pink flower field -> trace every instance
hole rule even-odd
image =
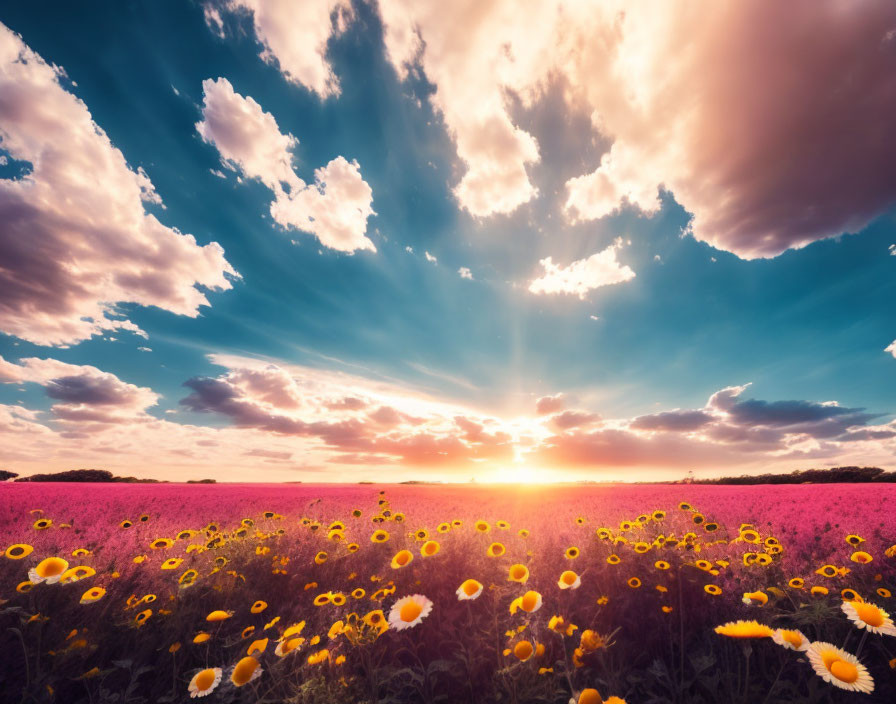
[[[0,485],[0,622],[4,656],[0,662],[0,697],[3,701],[116,702],[244,701],[259,702],[594,702],[783,702],[894,701],[896,630],[889,615],[896,590],[896,489],[891,485],[694,486],[690,485],[559,485],[555,486],[58,484],[16,483]]]

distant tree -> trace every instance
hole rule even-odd
[[[776,485],[791,484],[824,483],[867,483],[896,482],[896,472],[889,472],[877,467],[844,466],[831,468],[817,468],[802,470],[795,470],[789,473],[753,475],[742,475],[735,477],[727,477],[691,480],[696,484],[755,485],[760,484],[772,484]]]
[[[6,481],[15,477],[19,476],[17,473],[6,470],[0,470],[0,481]]]
[[[17,482],[81,482],[104,483],[117,481],[111,472],[106,470],[92,469],[77,469],[54,473],[38,474],[33,475],[16,479]]]
[[[215,484],[217,480],[213,479],[207,479],[193,480],[187,480],[187,484]]]

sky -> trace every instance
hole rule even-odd
[[[896,468],[896,8],[890,0],[761,0],[731,3],[543,0],[524,11],[512,0],[422,3],[409,0],[161,0],[157,2],[5,3],[0,8],[0,467],[22,474],[90,467],[141,477],[230,481],[646,481],[854,465]]]

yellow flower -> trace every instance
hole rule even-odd
[[[628,586],[632,588],[639,588],[641,585],[641,580],[636,577],[631,577],[627,582]]]
[[[206,621],[211,622],[217,622],[229,619],[233,616],[234,611],[215,610],[206,615]]]
[[[37,530],[44,530],[52,526],[52,519],[39,519],[33,524],[33,528]]]
[[[232,671],[230,677],[231,682],[236,686],[240,687],[258,678],[262,674],[262,669],[258,660],[251,656],[246,656],[237,662]]]
[[[513,600],[510,607],[510,611],[513,615],[519,608],[528,613],[533,613],[542,607],[543,602],[541,594],[535,591],[529,590],[524,595]]]
[[[856,601],[844,601],[841,606],[842,610],[857,628],[865,629],[873,633],[892,636],[896,636],[896,628],[888,612],[873,604]]]
[[[525,583],[529,577],[529,570],[524,564],[514,564],[509,568],[508,581],[512,581],[520,583]]]
[[[70,568],[63,573],[60,579],[61,584],[67,584],[75,582],[88,577],[94,576],[96,572],[94,568],[82,565]]]
[[[475,523],[475,531],[482,533],[486,533],[490,532],[490,524],[483,520],[480,520]]]
[[[250,608],[250,612],[253,614],[257,614],[260,613],[266,609],[268,605],[265,601],[257,600],[252,605]]]
[[[263,653],[266,649],[269,642],[269,638],[264,638],[262,639],[257,639],[252,642],[247,650],[247,655],[251,655],[256,652]]]
[[[194,644],[198,644],[203,643],[209,641],[212,637],[210,633],[204,632],[198,632],[194,637],[192,641]]]
[[[182,563],[184,558],[169,558],[162,563],[161,568],[163,570],[174,570],[178,568]]]
[[[389,540],[389,534],[384,530],[376,530],[371,536],[371,542],[378,543],[383,543]]]
[[[500,557],[505,553],[506,549],[503,544],[497,542],[493,542],[487,549],[486,554],[490,557]]]
[[[360,599],[362,598],[367,594],[363,588],[356,588],[351,592],[351,596],[355,599]]]
[[[655,568],[659,570],[666,570],[670,569],[670,563],[663,560],[659,560],[654,563]]]
[[[389,624],[392,629],[399,631],[414,627],[429,615],[433,607],[432,601],[419,593],[400,599],[393,605],[388,618]]]
[[[768,601],[768,596],[763,591],[758,590],[754,592],[748,592],[743,594],[742,602],[746,605],[764,606]]]
[[[17,560],[29,556],[33,551],[33,546],[26,544],[13,544],[6,549],[4,554],[7,558]]]
[[[718,626],[714,629],[716,633],[729,637],[741,639],[748,638],[756,638],[771,637],[774,632],[771,628],[754,620],[748,621],[739,620]]]
[[[222,676],[222,672],[221,668],[207,668],[196,673],[191,680],[188,686],[188,690],[191,698],[207,696],[217,687],[221,680]]]
[[[559,588],[564,590],[571,589],[573,590],[578,588],[581,584],[581,579],[574,571],[568,570],[562,573],[558,581]]]
[[[29,579],[32,583],[37,584],[44,582],[48,584],[52,584],[60,581],[63,575],[68,568],[69,564],[66,560],[58,557],[48,557],[43,560],[35,567],[29,570]]]
[[[708,584],[704,586],[704,591],[709,594],[714,596],[722,594],[722,589],[716,585],[712,584]]]
[[[474,579],[466,579],[456,591],[459,600],[473,600],[479,597],[483,590],[483,584]]]
[[[573,546],[570,547],[565,550],[565,557],[568,559],[576,559],[580,554],[580,548]]]
[[[611,565],[615,565],[620,564],[621,560],[618,555],[612,554],[606,558],[606,562]]]
[[[872,555],[867,552],[863,551],[856,551],[850,556],[850,560],[857,563],[862,564],[867,564],[873,561]]]
[[[431,540],[427,540],[422,546],[420,551],[422,556],[427,557],[433,556],[439,552],[440,546],[438,542]]]
[[[314,562],[318,565],[322,564],[326,561],[328,556],[326,552],[320,551],[315,555]]]
[[[513,654],[516,658],[522,662],[528,661],[534,655],[534,646],[527,640],[520,640],[514,645]]]
[[[816,570],[815,569],[815,573],[825,577],[832,578],[838,575],[838,570],[834,565],[826,564]]]
[[[785,648],[797,651],[806,651],[810,647],[810,643],[802,632],[798,630],[779,629],[775,630],[772,636],[773,641]]]
[[[134,619],[134,623],[138,628],[143,626],[153,613],[151,609],[145,609],[137,614]]]
[[[106,594],[106,590],[101,587],[94,587],[84,592],[80,600],[80,604],[87,604],[96,602]]]
[[[874,690],[874,682],[867,670],[855,656],[829,643],[821,642],[813,642],[807,651],[807,655],[812,666],[816,673],[826,681],[840,688],[851,691],[870,693]]]
[[[604,701],[596,689],[588,688],[581,691],[577,698],[571,701],[571,704],[604,704]]]

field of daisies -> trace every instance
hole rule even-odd
[[[0,491],[0,702],[215,702],[378,703],[397,702],[608,703],[896,702],[896,628],[890,615],[896,589],[896,488],[889,485],[751,486],[554,486],[522,487],[420,486],[4,484]]]

